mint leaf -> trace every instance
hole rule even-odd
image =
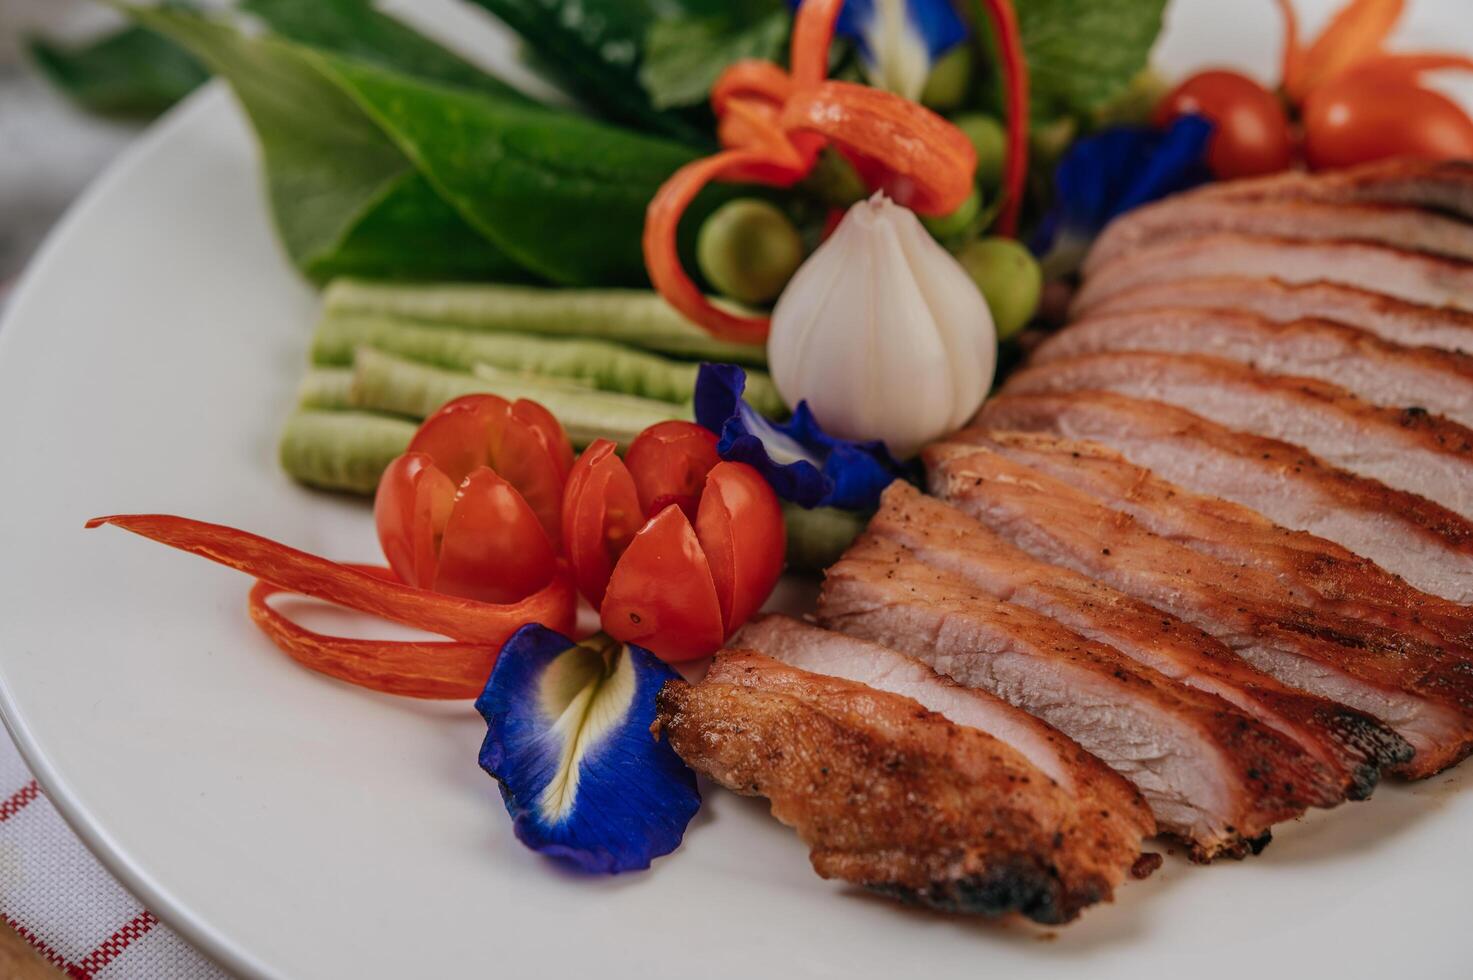
[[[728,16],[698,17],[658,21],[651,25],[645,40],[645,56],[639,72],[639,80],[656,109],[696,105],[705,102],[715,81],[730,64],[743,59],[779,60],[787,41],[791,20],[786,10],[778,9],[754,20],[739,22]]]

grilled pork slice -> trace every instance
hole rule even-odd
[[[1134,783],[1144,795],[1161,830],[1183,839],[1197,859],[1243,855],[1266,844],[1272,824],[1299,814],[1308,806],[1333,804],[1336,794],[1327,791],[1322,770],[1287,740],[1216,697],[1176,683],[1106,645],[1090,641],[1045,616],[993,598],[959,577],[928,567],[905,549],[872,535],[865,535],[827,572],[817,611],[823,624],[916,656],[963,685],[987,689],[1049,722]]]
[[[1112,222],[1093,245],[1082,268],[1086,277],[1111,260],[1132,251],[1182,239],[1223,232],[1268,236],[1305,241],[1354,240],[1468,261],[1473,259],[1473,224],[1410,206],[1338,203],[1286,200],[1242,201],[1189,192],[1132,210]]]
[[[1175,280],[1138,286],[1112,294],[1091,307],[1091,316],[1147,310],[1191,308],[1229,310],[1258,315],[1281,323],[1311,318],[1332,320],[1373,333],[1387,341],[1408,346],[1427,346],[1473,354],[1473,314],[1453,309],[1422,306],[1350,286],[1324,282],[1291,285],[1272,278],[1247,278],[1227,276]]]
[[[1359,711],[1292,689],[1245,663],[1224,645],[1182,621],[1077,573],[1034,559],[945,502],[924,495],[899,480],[888,489],[868,530],[910,550],[929,565],[960,576],[995,597],[1042,613],[1088,639],[1107,644],[1176,681],[1216,695],[1285,736],[1325,767],[1335,780],[1335,794],[1364,798],[1379,779],[1381,767],[1396,760],[1382,757],[1385,748],[1401,743],[1383,725]]]
[[[1281,525],[1332,541],[1402,577],[1416,588],[1458,603],[1473,603],[1473,524],[1430,501],[1333,468],[1300,449],[1279,441],[1236,432],[1169,405],[1100,392],[1079,392],[1058,395],[998,397],[984,404],[977,421],[989,428],[1044,432],[1103,444],[1176,485],[1246,506]]]
[[[819,876],[844,880],[909,902],[943,910],[994,916],[1017,912],[1043,923],[1067,923],[1092,903],[1108,900],[1139,852],[1151,821],[1134,808],[1119,810],[1066,793],[1010,747],[977,730],[956,725],[913,700],[842,679],[805,672],[750,651],[720,653],[700,684],[669,681],[658,695],[655,729],[689,765],[737,794],[768,797],[774,817],[797,830]]]
[[[1412,745],[1417,755],[1401,770],[1412,776],[1427,776],[1460,760],[1473,748],[1473,674],[1465,660],[1407,637],[1405,643],[1388,642],[1370,626],[1314,613],[1276,600],[1272,577],[1186,549],[1143,529],[1127,515],[1112,511],[1056,480],[982,448],[968,454],[936,446],[925,453],[932,490],[1034,557],[1082,573],[1184,620],[1221,640],[1248,662],[1286,684],[1342,703],[1378,718]]]
[[[1293,283],[1326,281],[1369,289],[1413,303],[1473,311],[1473,264],[1379,245],[1349,241],[1307,242],[1261,235],[1218,233],[1133,250],[1099,266],[1081,287],[1072,304],[1073,315],[1082,315],[1105,297],[1139,285],[1210,276],[1271,277]]]
[[[1200,193],[1233,200],[1300,200],[1330,203],[1364,203],[1414,206],[1448,213],[1466,220],[1473,220],[1473,164],[1468,161],[1421,161],[1401,158],[1326,173],[1287,172],[1255,179],[1224,182],[1207,187]]]
[[[1304,320],[1281,324],[1252,314],[1185,308],[1090,316],[1051,336],[1030,355],[1031,365],[1090,353],[1147,352],[1209,355],[1245,364],[1264,372],[1312,378],[1337,385],[1371,404],[1399,408],[1418,407],[1466,426],[1473,425],[1473,357],[1428,347],[1412,348],[1390,343],[1362,330],[1323,320]]]
[[[1046,363],[1014,373],[1003,390],[1008,393],[1033,395],[1094,389],[1174,405],[1227,427],[1300,446],[1331,465],[1423,497],[1465,517],[1473,517],[1473,430],[1417,409],[1395,410],[1370,405],[1337,387],[1305,378],[1269,375],[1221,358],[1139,352],[1089,355]]]
[[[1046,434],[971,429],[957,434],[955,440],[981,445],[1061,481],[1112,508],[1129,514],[1147,530],[1197,551],[1271,573],[1297,604],[1409,632],[1431,642],[1450,642],[1467,649],[1473,642],[1473,610],[1414,588],[1380,566],[1328,540],[1274,524],[1253,510],[1220,498],[1195,493],[1167,481],[1097,443],[1069,440]]]
[[[842,678],[913,699],[959,725],[976,728],[1012,747],[1065,791],[1080,797],[1088,808],[1101,807],[1129,817],[1138,830],[1137,837],[1154,834],[1154,821],[1135,787],[1057,729],[985,690],[966,688],[905,653],[780,615],[767,615],[748,622],[728,643],[729,648],[752,650],[801,670]]]

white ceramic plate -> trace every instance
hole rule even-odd
[[[1058,976],[1076,969],[1098,979],[1148,976],[1467,977],[1473,969],[1473,793],[1462,770],[1283,828],[1262,858],[1204,869],[1170,859],[1157,875],[1057,933],[920,914],[815,878],[801,844],[757,803],[712,790],[682,849],[646,874],[606,881],[564,875],[516,843],[494,785],[475,765],[483,725],[467,704],[429,705],[374,695],[306,672],[284,658],[247,624],[244,577],[114,530],[82,532],[84,519],[109,512],[164,511],[227,522],[338,558],[371,560],[376,547],[367,508],[296,488],[276,468],[273,445],[303,367],[315,296],[287,265],[272,238],[249,135],[224,91],[212,90],[167,119],[89,193],[56,234],[15,297],[0,337],[0,677],[5,720],[53,801],[114,872],[183,935],[243,975],[275,978],[489,976],[730,977]],[[1226,59],[1269,73],[1276,53],[1270,4],[1179,3],[1160,57],[1172,71]],[[1412,38],[1473,48],[1463,0],[1418,3]]]

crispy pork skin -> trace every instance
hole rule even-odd
[[[1082,392],[1057,395],[999,397],[986,402],[978,418],[985,427],[1053,433],[1070,439],[1091,440],[1115,450],[1133,462],[1186,489],[1239,503],[1290,529],[1305,531],[1336,543],[1398,575],[1416,588],[1458,603],[1473,603],[1473,525],[1439,505],[1329,466],[1303,450],[1282,442],[1233,431],[1172,406],[1101,392]]]
[[[1090,904],[1107,900],[1140,854],[1141,837],[1151,824],[1138,813],[1083,806],[1010,747],[977,730],[957,725],[908,698],[842,679],[804,672],[751,651],[720,653],[700,684],[669,681],[658,696],[657,736],[667,738],[686,764],[739,794],[769,798],[774,817],[799,832],[817,872],[930,908],[991,916],[1019,913],[1042,923],[1068,923]]]
[[[1068,793],[1124,816],[1134,812],[1140,837],[1154,833],[1154,821],[1135,787],[1054,727],[987,691],[964,687],[908,654],[781,615],[767,615],[747,623],[729,642],[728,647],[752,650],[802,670],[850,680],[913,699],[960,725],[976,728],[1009,745]]]
[[[1424,161],[1402,158],[1320,173],[1293,171],[1253,179],[1228,181],[1210,185],[1200,193],[1240,201],[1269,200],[1299,200],[1329,203],[1409,205],[1446,213],[1465,220],[1473,220],[1473,161]]]
[[[1324,787],[1323,772],[1279,734],[1238,711],[1222,699],[1176,683],[1106,645],[1090,641],[1043,615],[996,599],[961,578],[927,566],[905,548],[871,535],[865,535],[826,573],[817,615],[824,625],[912,654],[963,685],[984,688],[1049,722],[1134,783],[1145,797],[1161,829],[1184,840],[1198,859],[1242,855],[1263,846],[1273,824],[1334,800]]]
[[[1324,282],[1289,284],[1270,278],[1248,278],[1231,276],[1173,280],[1122,290],[1091,306],[1091,315],[1188,308],[1226,310],[1258,315],[1279,322],[1313,318],[1335,321],[1372,333],[1387,341],[1408,346],[1426,346],[1473,354],[1473,313],[1447,308],[1436,308],[1410,303],[1351,286]]]
[[[1307,242],[1261,235],[1215,233],[1134,250],[1101,265],[1086,279],[1071,306],[1076,317],[1090,310],[1105,297],[1141,285],[1208,276],[1271,277],[1294,283],[1326,281],[1365,288],[1416,304],[1473,311],[1473,264],[1379,245],[1349,241]]]
[[[1242,363],[1263,372],[1312,378],[1338,386],[1370,404],[1401,409],[1417,407],[1466,426],[1473,425],[1473,357],[1435,348],[1403,346],[1385,341],[1368,332],[1329,321],[1307,320],[1279,323],[1252,314],[1187,308],[1088,316],[1050,337],[1029,356],[1031,365],[1096,353],[1143,352],[1208,355]]]
[[[1337,701],[1376,717],[1412,745],[1417,754],[1400,770],[1417,778],[1442,770],[1473,751],[1473,675],[1467,660],[1409,637],[1391,636],[1371,625],[1319,614],[1278,601],[1279,589],[1268,575],[1195,552],[1146,531],[1128,515],[1108,509],[1061,482],[981,447],[972,452],[939,446],[925,452],[932,490],[1034,557],[1069,568],[1173,614],[1221,640],[1251,664],[1288,685]]]
[[[868,530],[905,547],[928,564],[960,576],[995,597],[1047,615],[1085,638],[1103,643],[1181,683],[1212,693],[1282,734],[1324,766],[1335,781],[1334,796],[1365,797],[1378,780],[1382,766],[1397,760],[1383,756],[1387,747],[1400,746],[1400,739],[1364,713],[1291,688],[1247,664],[1223,644],[1175,617],[1070,570],[1036,560],[945,502],[921,493],[899,481],[888,490]]]
[[[1086,277],[1111,260],[1135,250],[1201,235],[1228,232],[1306,241],[1355,240],[1467,261],[1473,260],[1473,223],[1408,206],[1281,200],[1234,200],[1208,194],[1186,193],[1129,211],[1111,223],[1094,243],[1082,269]]]
[[[1220,498],[1192,492],[1167,481],[1100,444],[1064,439],[1050,434],[971,429],[956,435],[958,441],[983,445],[1011,459],[1042,472],[1133,518],[1151,533],[1224,560],[1240,563],[1272,573],[1295,603],[1413,633],[1431,642],[1450,642],[1467,649],[1473,642],[1473,610],[1414,588],[1380,566],[1328,540],[1277,525],[1251,509]]]
[[[1016,371],[1002,390],[1012,394],[1044,394],[1088,390],[1105,391],[1176,406],[1235,430],[1265,436],[1301,447],[1331,465],[1429,499],[1466,518],[1473,518],[1473,430],[1417,409],[1394,410],[1371,405],[1335,386],[1305,378],[1264,374],[1242,364],[1213,357],[1142,352],[1092,354],[1048,362]]]

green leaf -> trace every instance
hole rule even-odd
[[[264,157],[268,193],[282,243],[297,266],[316,279],[349,273],[367,276],[525,278],[522,268],[471,228],[458,213],[428,188],[412,162],[299,46],[270,37],[246,37],[227,24],[184,11],[161,8],[129,8],[133,19],[186,47],[231,84],[257,132]]]
[[[479,232],[530,271],[565,285],[636,284],[646,281],[641,244],[646,208],[661,184],[694,155],[679,144],[622,130],[577,116],[516,107],[464,93],[416,83],[361,63],[323,56],[324,69],[365,109],[435,187]]]
[[[1015,5],[1029,68],[1033,117],[1039,119],[1088,115],[1121,97],[1148,63],[1150,52],[1161,29],[1166,0],[1030,0]]]
[[[512,28],[533,52],[537,66],[555,71],[557,80],[590,106],[610,118],[694,143],[710,143],[711,136],[701,118],[659,110],[639,82],[639,75],[647,33],[658,20],[718,13],[723,7],[717,0],[472,0]]]
[[[413,78],[363,61],[269,37],[246,37],[224,23],[176,10],[132,9],[134,17],[187,46],[230,81],[260,135],[273,210],[286,247],[299,266],[316,278],[347,273],[377,277],[515,280],[535,276],[570,285],[640,285],[646,280],[640,243],[646,206],[662,182],[694,155],[681,144],[631,133],[587,119]],[[703,206],[694,210],[687,231],[698,227]]]
[[[754,20],[738,19],[728,15],[662,20],[652,24],[646,38],[644,59],[639,72],[640,81],[656,109],[704,104],[719,75],[731,64],[742,59],[778,60],[785,48],[792,19],[785,9],[778,8]]]
[[[153,32],[131,26],[82,46],[61,46],[36,37],[27,41],[28,52],[41,73],[80,107],[97,114],[150,118],[164,111],[208,78],[206,70],[189,54]]]
[[[318,49],[327,50],[419,77],[461,87],[475,89],[510,101],[530,101],[520,92],[392,17],[379,12],[366,0],[243,0],[239,8],[261,18],[277,35]]]
[[[322,252],[303,265],[305,274],[320,283],[341,276],[355,276],[381,280],[489,280],[505,282],[535,281],[534,277],[478,233],[451,205],[444,201],[420,172],[410,169],[394,182],[376,202],[358,214],[357,219],[332,248]]]

